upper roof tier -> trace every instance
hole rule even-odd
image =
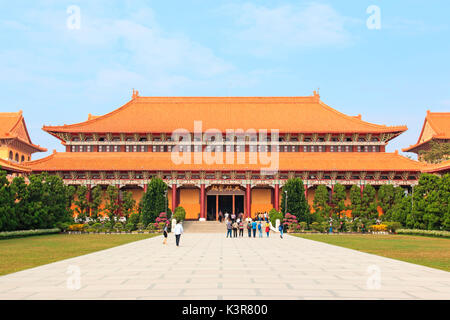
[[[145,170],[177,171],[190,170],[196,171],[203,170],[209,171],[220,170],[255,170],[268,169],[269,165],[254,154],[256,160],[252,164],[249,159],[253,159],[248,153],[243,164],[238,162],[235,154],[233,163],[226,163],[226,154],[220,153],[217,158],[223,159],[223,164],[209,163],[204,159],[199,163],[195,163],[196,153],[191,154],[188,163],[175,163],[169,153],[119,152],[100,153],[96,152],[68,152],[56,153],[41,159],[24,163],[34,171],[125,171],[134,170],[138,171]],[[308,171],[400,171],[419,172],[430,167],[423,163],[403,157],[397,153],[386,153],[382,152],[368,153],[329,153],[318,152],[314,153],[279,153],[279,170]]]
[[[36,152],[44,152],[48,150],[32,143],[26,126],[22,111],[18,112],[0,112],[0,139],[16,139],[25,144],[29,146]]]
[[[409,147],[402,149],[405,152],[416,152],[418,147],[434,139],[440,140],[443,139],[450,139],[450,112],[430,112],[428,109],[423,125],[422,129],[417,142],[415,145],[410,145]]]
[[[56,126],[44,126],[43,130],[53,134],[61,132],[66,133],[169,133],[182,128],[194,133],[194,121],[202,121],[202,132],[211,129],[217,129],[224,132],[228,129],[268,129],[279,129],[280,133],[391,133],[398,134],[407,130],[407,126],[385,126],[362,121],[360,116],[349,116],[339,112],[322,102],[315,92],[313,96],[301,97],[143,97],[133,94],[132,100],[116,110],[102,116],[94,116],[90,115],[87,121],[70,125]]]

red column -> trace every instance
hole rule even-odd
[[[361,195],[361,199],[363,195],[364,185],[360,185]]]
[[[278,212],[279,210],[279,184],[275,184],[275,188],[274,201],[274,207]]]
[[[91,187],[90,185],[86,185],[87,189],[86,200],[89,205],[91,198]],[[90,216],[91,215],[90,208],[88,210],[88,216]]]
[[[144,186],[144,192],[147,192],[148,188],[148,184],[145,183]]]
[[[307,202],[308,187],[308,185],[306,185],[304,186],[305,192],[305,198]]]
[[[118,210],[118,215],[121,216],[122,216],[121,204],[120,193],[120,184],[117,184],[116,186],[118,190],[117,203],[119,207]]]
[[[235,196],[233,193],[232,198],[232,213],[235,214]]]
[[[204,206],[205,202],[205,185],[203,184],[201,184],[200,197],[200,202],[201,200],[200,207],[200,216],[201,218],[205,218],[205,210]]]
[[[246,191],[246,199],[247,213],[247,217],[251,217],[251,185],[249,184],[247,184]]]
[[[219,201],[218,195],[216,195],[216,220],[218,219],[218,215],[219,207],[218,209]]]
[[[177,191],[176,184],[172,184],[172,212],[174,212],[177,204],[176,200],[177,196]]]

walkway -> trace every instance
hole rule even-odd
[[[0,277],[0,299],[450,299],[450,273],[309,240],[288,236],[282,240],[273,233],[270,239],[248,238],[226,239],[224,234],[196,234],[183,234],[181,246],[176,248],[172,234],[168,246],[162,246],[162,237],[148,239]],[[78,282],[77,271],[81,274]],[[76,290],[79,282],[80,288]]]

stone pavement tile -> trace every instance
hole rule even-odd
[[[232,282],[223,282],[222,287],[222,288],[227,289],[241,289],[239,288],[248,289],[266,289],[270,288],[277,289],[288,289],[288,285],[285,283],[279,282],[281,283],[272,283],[258,282],[252,283]]]
[[[405,291],[409,294],[419,299],[436,300],[450,300],[450,292],[437,292],[417,291]]]
[[[68,299],[75,300],[94,299],[98,299],[104,296],[108,291],[96,291],[86,292],[81,290],[68,290],[64,294],[60,293],[50,292],[38,292],[34,294],[27,297],[26,300],[64,300]]]
[[[297,289],[293,290],[289,289],[261,289],[260,292],[262,296],[295,296],[297,297],[310,296],[314,295],[315,296],[336,297],[336,295],[328,290],[318,289],[303,289],[305,290]]]
[[[231,295],[235,294],[246,295],[256,295],[257,293],[255,290],[251,289],[240,289],[237,291],[234,289],[187,289],[183,292],[183,296],[190,297],[188,296],[205,295]]]
[[[397,292],[390,291],[374,290],[333,290],[336,294],[337,297],[353,298],[360,299],[358,298],[392,299],[412,299],[413,297],[406,293],[401,291]]]
[[[9,292],[11,293],[0,293],[0,300],[14,300],[25,299],[30,296],[34,294],[33,292],[13,292],[15,293]]]
[[[137,298],[144,297],[148,297],[169,296],[173,297],[180,296],[181,291],[183,290],[177,289],[163,289],[155,290],[151,289],[153,290],[132,290],[110,291],[106,293],[103,297],[106,298],[112,298],[119,299],[122,297],[133,297]]]
[[[167,289],[214,289],[218,288],[218,283],[214,282],[206,282],[200,283],[202,282],[194,283],[183,283],[177,282],[179,283],[159,283],[152,286],[152,290]]]

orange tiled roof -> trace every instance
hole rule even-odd
[[[246,164],[238,164],[236,160],[234,164],[208,164],[204,161],[196,165],[193,160],[188,164],[175,164],[171,158],[171,153],[142,153],[120,152],[100,153],[96,152],[86,153],[79,153],[66,152],[62,153],[55,153],[45,158],[25,163],[29,167],[34,171],[103,171],[154,170],[190,170],[194,171],[201,170],[259,170],[269,165],[259,163],[249,164],[247,152]],[[428,165],[402,156],[397,153],[388,153],[380,152],[378,153],[279,153],[279,170],[334,171],[420,171]]]
[[[447,160],[437,164],[433,164],[429,166],[431,167],[423,171],[427,172],[432,173],[442,172],[446,172],[450,171],[450,159],[448,160]]]
[[[227,129],[278,129],[283,132],[326,133],[374,133],[391,132],[400,133],[407,130],[407,126],[388,126],[374,124],[362,121],[360,117],[349,116],[339,112],[320,101],[318,94],[306,97],[142,97],[136,96],[130,101],[121,107],[103,116],[89,116],[87,121],[71,125],[55,126],[44,126],[43,130],[51,133],[62,132],[77,133],[100,132],[123,133],[171,132],[180,127],[194,132],[194,121],[201,120],[203,131],[209,129],[218,129],[224,132]]]
[[[24,118],[21,111],[17,112],[4,112],[0,113],[0,139],[17,139],[22,142],[30,146],[37,151],[44,152],[48,150],[32,143],[25,124]]]
[[[402,149],[402,151],[407,152],[413,151],[417,147],[427,143],[431,140],[436,139],[450,139],[450,112],[430,112],[428,109],[423,125],[421,132],[418,139],[417,143],[406,148]],[[427,122],[430,126],[434,132],[434,133],[430,138],[426,140],[421,142],[424,131],[425,126]]]
[[[7,160],[1,159],[0,160],[0,170],[4,170],[8,172],[28,173],[31,172],[31,168],[27,166],[24,166],[24,164],[18,164]]]

